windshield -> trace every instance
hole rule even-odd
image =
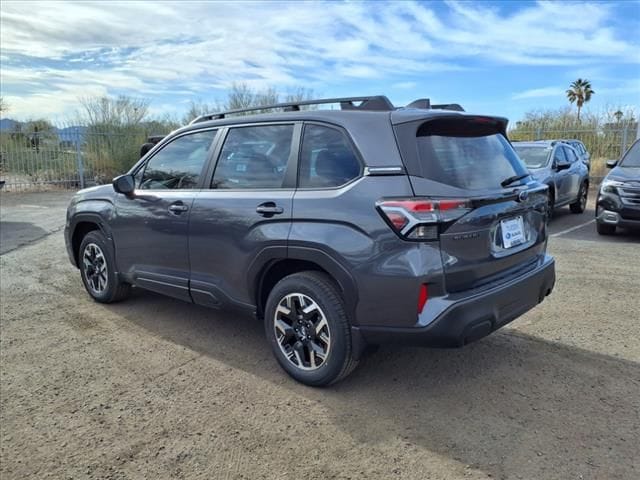
[[[627,152],[619,164],[619,166],[624,167],[640,167],[640,141],[636,141],[632,146]]]
[[[424,177],[445,184],[464,189],[486,189],[501,188],[501,182],[510,177],[526,174],[526,170],[504,136],[500,134],[493,134],[474,136],[449,136],[429,134],[417,136],[418,151]]]
[[[525,164],[530,169],[542,168],[545,167],[548,161],[550,153],[552,149],[551,147],[529,146],[524,146],[514,145],[514,148],[520,158]]]

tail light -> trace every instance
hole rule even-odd
[[[377,207],[389,224],[401,237],[412,240],[434,240],[438,239],[439,225],[456,220],[472,210],[470,200],[458,199],[440,199],[436,200],[416,197],[403,199],[384,199],[377,202]]]
[[[428,289],[427,284],[422,284],[420,289],[417,308],[418,312],[418,314],[421,314],[428,299]]]

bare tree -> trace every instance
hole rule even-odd
[[[122,96],[114,97],[103,96],[79,98],[82,109],[78,122],[86,127],[85,131],[77,139],[85,144],[85,173],[95,171],[99,168],[106,172],[106,177],[95,181],[103,182],[106,178],[127,170],[139,157],[140,146],[146,141],[148,134],[144,121],[148,114],[149,101],[145,99]]]
[[[301,87],[291,90],[282,97],[276,89],[272,87],[261,90],[254,90],[245,83],[233,83],[228,93],[227,100],[224,104],[209,104],[205,103],[200,100],[190,102],[189,108],[183,116],[183,123],[186,124],[195,118],[201,115],[218,112],[224,110],[233,110],[273,105],[282,102],[280,101],[291,102],[310,100],[313,98],[313,90],[308,89]],[[255,113],[265,113],[273,111],[273,109],[266,108],[264,109],[256,110]],[[307,109],[316,108],[312,106],[302,107]]]
[[[8,111],[10,107],[8,103],[6,102],[2,96],[0,96],[0,114],[1,114]]]
[[[231,110],[251,107],[255,105],[256,95],[252,89],[246,83],[233,83],[231,90],[230,90],[225,108]]]
[[[121,95],[115,98],[106,96],[98,97],[88,97],[80,98],[80,102],[83,108],[83,119],[85,124],[90,127],[94,126],[107,127],[128,127],[140,124],[147,115],[149,107],[149,101],[146,99],[129,97]]]
[[[182,123],[186,125],[199,116],[217,112],[223,110],[219,105],[215,104],[208,104],[200,100],[193,101],[193,99],[190,103],[189,108],[185,113],[182,118]]]
[[[297,89],[291,90],[286,94],[285,99],[286,102],[296,102],[312,100],[314,97],[314,93],[312,89],[308,89],[303,87],[298,87]]]

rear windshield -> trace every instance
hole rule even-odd
[[[464,189],[488,189],[501,188],[501,182],[510,177],[526,174],[526,169],[513,150],[510,144],[502,134],[490,132],[479,132],[474,136],[457,132],[453,136],[441,128],[433,132],[419,130],[417,140],[419,157],[424,177],[437,182]]]
[[[514,145],[515,151],[528,168],[533,169],[545,167],[548,161],[552,147],[528,146],[524,146]]]

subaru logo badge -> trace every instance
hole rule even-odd
[[[518,202],[522,202],[527,200],[529,196],[529,195],[528,191],[524,190],[522,191],[520,191],[517,198]]]

